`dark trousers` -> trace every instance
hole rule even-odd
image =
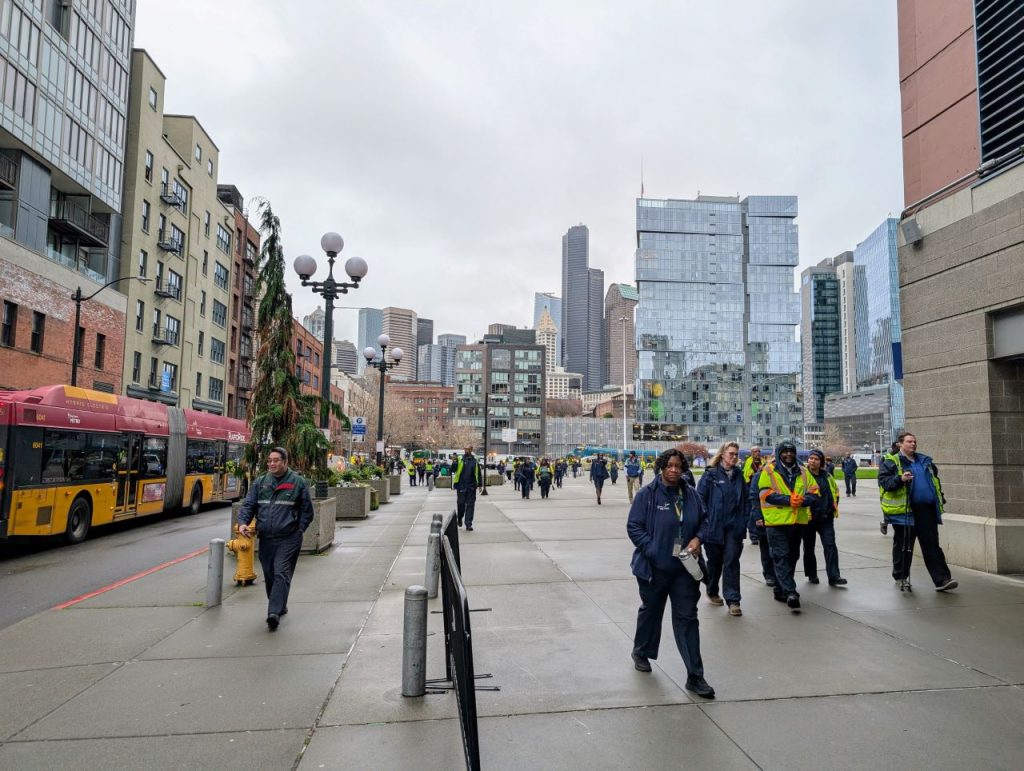
[[[519,488],[522,494],[522,499],[528,499],[533,486],[533,482],[525,478],[520,478]]]
[[[555,475],[555,483],[558,488],[562,488],[562,484],[563,474],[559,473]]]
[[[771,557],[770,548],[767,536],[766,528],[762,526],[755,526],[754,529],[758,537],[758,545],[763,577],[766,582],[770,580],[775,582],[774,564]]]
[[[273,614],[279,615],[286,610],[291,581],[298,559],[303,537],[301,532],[296,534],[279,538],[267,537],[259,537],[258,554],[262,569],[265,588],[268,599],[268,615]]]
[[[551,484],[550,481],[539,481],[539,486],[542,498],[548,498],[550,488]]]
[[[414,474],[410,474],[409,477],[410,486],[416,486],[417,482],[416,481],[416,475]]]
[[[943,551],[939,544],[937,514],[934,504],[924,507],[912,506],[915,526],[893,525],[893,568],[892,575],[895,580],[909,579],[915,539],[920,545],[925,564],[934,585],[939,586],[952,578]]]
[[[832,516],[826,517],[815,517],[804,529],[803,540],[805,574],[809,577],[817,574],[817,563],[815,551],[816,540],[820,536],[825,558],[825,567],[828,580],[832,582],[840,578],[838,551],[836,544],[834,521]]]
[[[472,525],[475,511],[476,491],[475,487],[465,489],[461,488],[457,489],[457,516],[458,524],[464,524],[468,527]]]
[[[845,479],[846,491],[847,496],[855,496],[856,494],[857,479],[855,474],[844,475]]]
[[[634,653],[649,659],[657,659],[660,645],[662,624],[666,601],[671,598],[672,607],[671,614],[674,637],[688,674],[692,676],[703,676],[704,672],[700,649],[699,624],[697,616],[697,605],[700,595],[699,584],[680,565],[678,569],[670,571],[661,571],[654,568],[652,582],[637,578],[642,603],[638,612],[636,633],[634,639]]]
[[[795,567],[798,556],[802,534],[802,528],[798,525],[765,527],[768,538],[768,542],[776,579],[775,595],[780,596],[786,596],[790,594],[799,594],[794,580]]]
[[[721,580],[721,595],[728,604],[740,603],[740,557],[744,547],[742,530],[738,534],[727,528],[723,544],[704,543],[704,548],[707,555],[707,591],[709,596],[719,596],[719,581]]]

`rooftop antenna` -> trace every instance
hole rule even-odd
[[[643,156],[641,157],[640,172],[640,183],[641,181],[640,197],[644,199],[644,167]]]

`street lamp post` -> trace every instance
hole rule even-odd
[[[333,357],[333,318],[334,302],[340,295],[347,294],[349,288],[357,289],[368,271],[367,262],[360,257],[355,256],[348,259],[344,267],[346,274],[351,278],[351,283],[339,282],[333,276],[333,269],[336,257],[345,245],[342,236],[334,232],[328,232],[321,237],[321,246],[328,258],[328,277],[322,281],[309,281],[310,277],[316,273],[318,266],[316,260],[311,255],[299,255],[293,263],[294,269],[301,279],[302,286],[311,288],[313,292],[325,298],[325,315],[322,360],[320,428],[326,432],[329,427],[331,368]]]
[[[484,395],[484,427],[483,460],[482,483],[481,495],[485,496],[489,495],[486,484],[487,468],[488,444],[490,428],[489,417],[489,390],[490,384],[486,384]]]
[[[626,393],[627,379],[626,356],[626,323],[629,319],[624,315],[619,318],[622,323],[622,346],[623,380],[622,404],[623,416],[623,458],[625,461],[627,446],[627,422]]]
[[[125,276],[113,280],[107,283],[88,296],[83,297],[81,287],[77,287],[75,292],[71,297],[76,307],[73,334],[73,340],[72,363],[70,384],[77,387],[77,375],[81,344],[79,336],[81,309],[81,304],[92,299],[100,292],[116,283],[126,280],[137,280],[143,283],[148,283],[148,278],[137,276]]]
[[[383,466],[384,443],[383,436],[384,402],[384,383],[387,370],[398,366],[404,354],[403,349],[396,347],[391,350],[392,362],[386,362],[386,353],[391,341],[387,334],[381,334],[377,341],[380,348],[379,359],[377,350],[371,346],[364,349],[363,354],[367,361],[367,366],[378,369],[380,376],[377,429],[377,466]]]

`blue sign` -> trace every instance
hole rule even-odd
[[[171,374],[169,370],[164,370],[162,373],[161,391],[165,392],[169,392],[171,389]]]
[[[365,435],[367,432],[366,422],[364,417],[353,417],[351,426],[353,435]]]

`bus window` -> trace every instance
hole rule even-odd
[[[44,484],[68,482],[75,483],[109,481],[114,477],[120,443],[120,436],[48,429],[44,432],[42,460],[43,470],[41,480]]]
[[[42,428],[19,427],[12,429],[12,449],[13,455],[8,466],[13,474],[15,487],[27,487],[40,484],[41,460],[43,441],[43,432]]]
[[[217,465],[217,443],[213,441],[195,440],[190,439],[187,443],[186,466],[186,474],[213,474]]]
[[[149,478],[166,476],[167,447],[167,439],[160,437],[145,437],[142,456],[142,476]]]

